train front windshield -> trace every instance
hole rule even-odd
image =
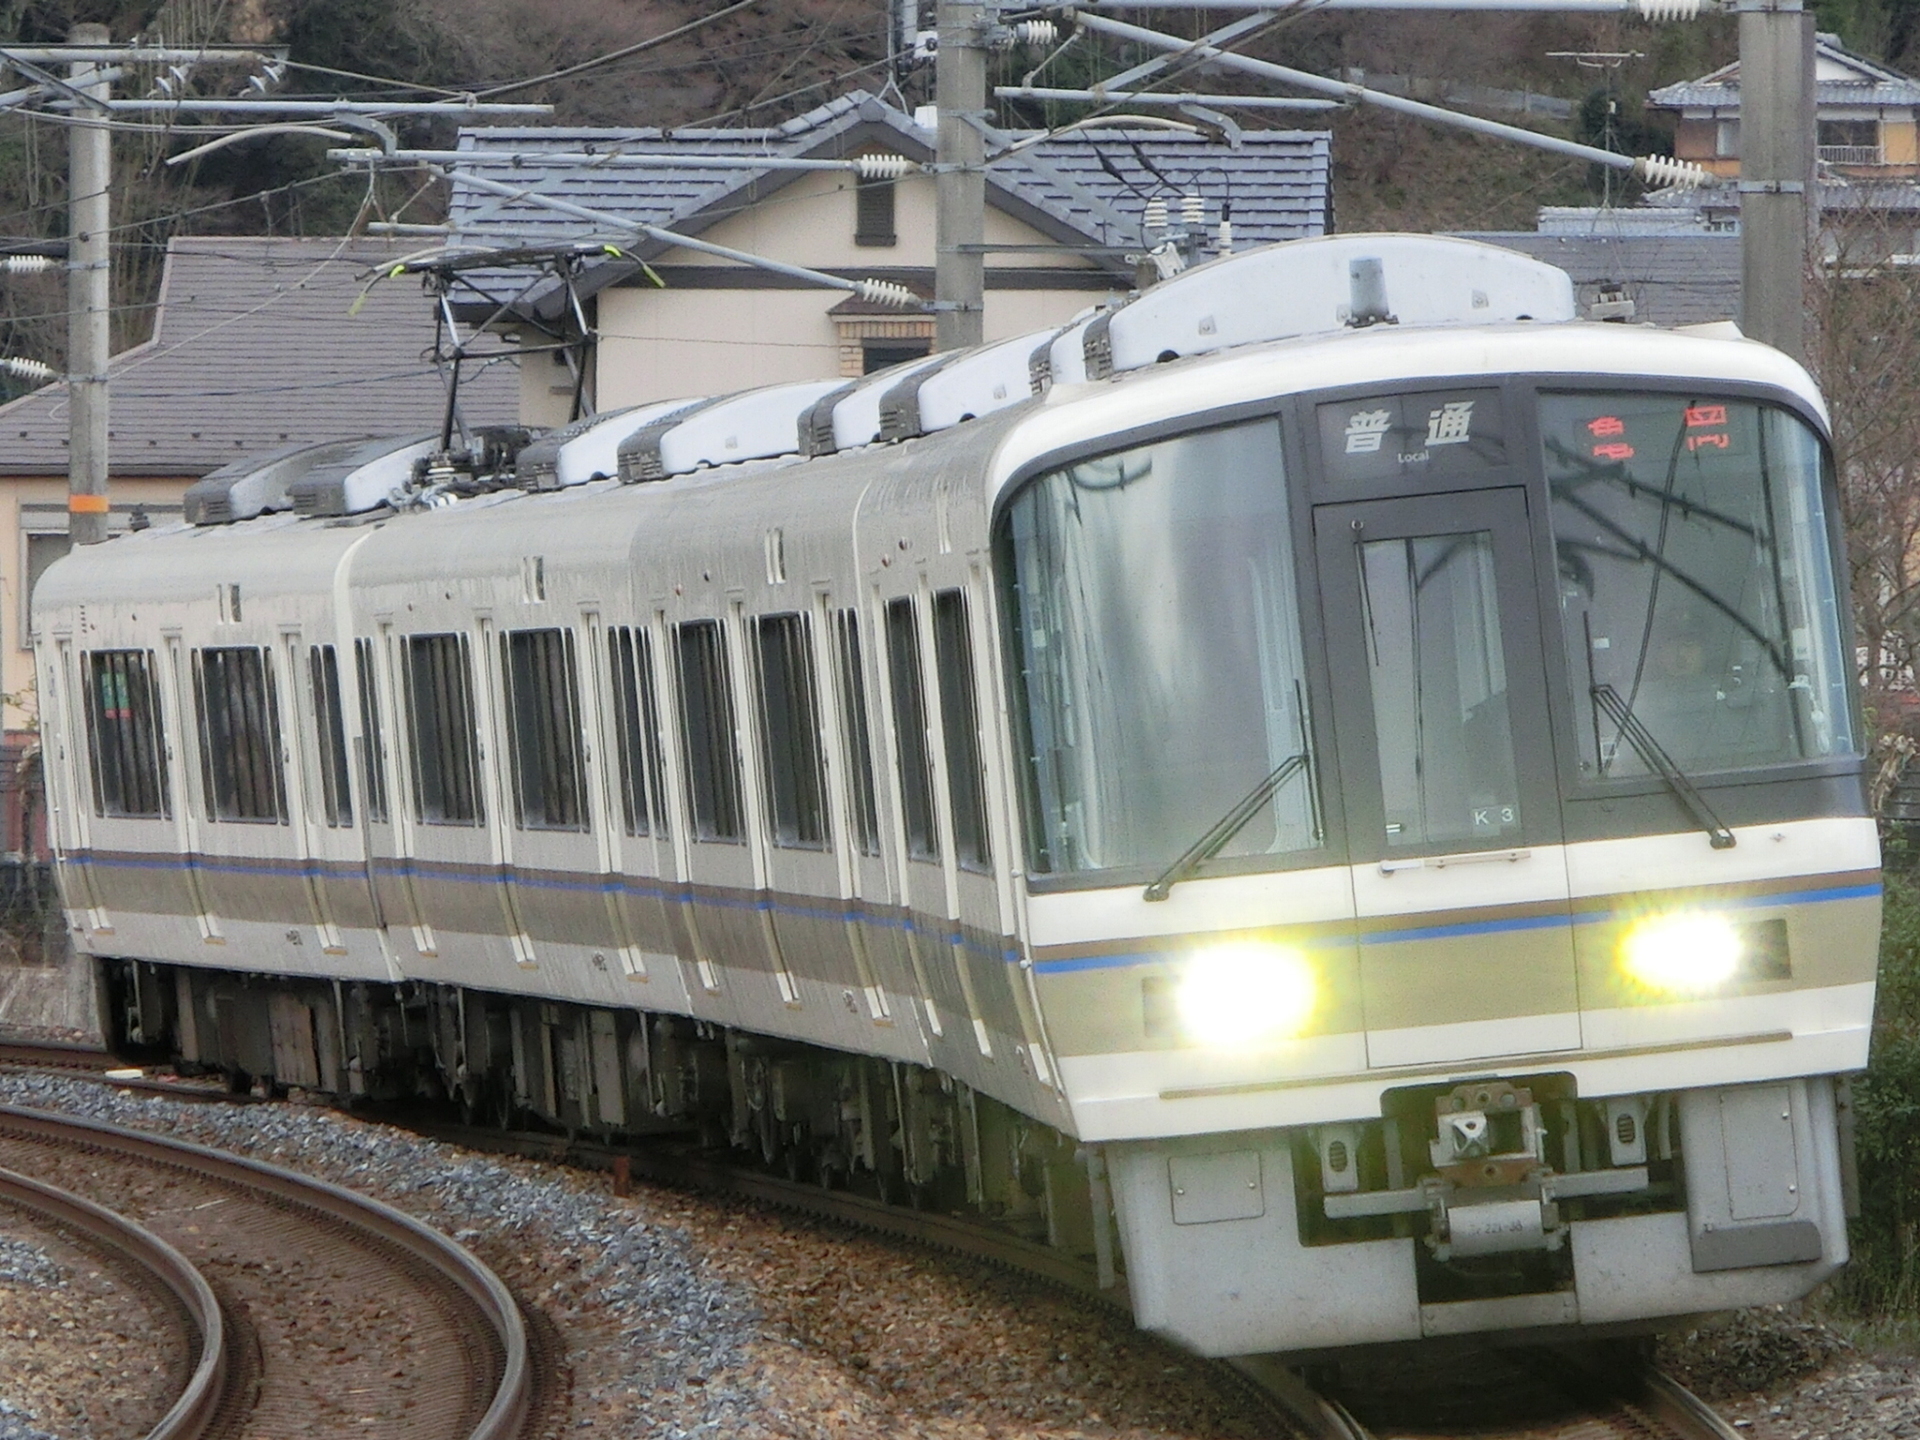
[[[1824,448],[1805,424],[1783,410],[1747,401],[1591,392],[1540,397],[1541,438],[1559,574],[1560,604],[1577,721],[1575,739],[1582,778],[1644,776],[1648,760],[1623,739],[1616,718],[1623,710],[1637,720],[1682,770],[1694,775],[1811,760],[1848,751],[1853,744],[1849,673],[1823,493]]]
[[[1295,863],[1322,846],[1299,591],[1293,529],[1307,520],[1302,486],[1286,481],[1277,419],[1262,419],[1166,439],[1039,474],[1009,499],[997,526],[997,550],[1024,761],[1029,874],[1039,876],[1158,871],[1282,771],[1277,790],[1216,853],[1235,870]],[[1544,491],[1553,535],[1576,768],[1582,783],[1645,780],[1658,749],[1691,776],[1794,764],[1846,753],[1854,746],[1847,658],[1826,503],[1827,463],[1820,438],[1788,411],[1752,401],[1673,394],[1588,392],[1539,395],[1540,468],[1529,478],[1508,469],[1488,483]],[[1462,659],[1459,616],[1447,609],[1427,647]],[[1414,569],[1425,581],[1452,578],[1459,565]],[[1427,705],[1421,736],[1436,744]]]

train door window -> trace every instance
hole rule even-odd
[[[407,636],[407,703],[416,816],[423,824],[478,825],[482,819],[478,779],[478,743],[468,640],[458,633]]]
[[[898,776],[901,788],[908,854],[915,859],[936,860],[939,855],[931,782],[932,770],[927,734],[927,714],[920,662],[920,645],[912,599],[903,597],[888,601],[885,613],[893,720],[898,743]]]
[[[204,797],[209,820],[285,823],[288,814],[282,765],[276,690],[270,657],[258,647],[222,647],[197,650],[194,661],[195,704],[198,712]]]
[[[1360,545],[1361,621],[1365,627],[1387,844],[1395,848],[1474,840],[1522,831],[1519,790],[1496,588],[1493,535],[1486,531],[1374,540]]]
[[[620,627],[612,630],[610,653],[621,780],[623,815],[626,833],[636,836],[667,834],[666,802],[662,779],[660,719],[653,671],[651,635],[643,629]]]
[[[171,811],[165,768],[159,685],[151,650],[93,651],[85,657],[87,701],[85,709],[96,815],[131,818],[165,818]]]
[[[309,682],[319,750],[323,808],[329,827],[350,827],[353,823],[349,764],[336,651],[333,645],[316,645],[309,648]]]
[[[935,661],[957,862],[965,868],[985,870],[991,866],[969,623],[964,591],[952,589],[935,593],[932,612]]]
[[[834,613],[835,655],[845,755],[845,765],[849,786],[849,807],[856,846],[862,854],[877,855],[879,847],[870,722],[868,716],[857,611],[844,608]]]
[[[524,829],[584,831],[587,827],[585,771],[580,732],[575,638],[570,630],[549,628],[509,632],[501,637],[502,661],[506,676],[510,747],[517,824]]]
[[[737,843],[745,839],[738,746],[724,634],[718,621],[706,620],[681,624],[675,630],[678,670],[680,716],[691,825],[695,840]]]
[[[791,613],[759,617],[754,623],[758,664],[762,751],[772,843],[783,847],[824,849],[828,840],[814,664],[805,617]]]
[[[389,817],[383,735],[376,682],[376,667],[374,645],[370,639],[363,638],[355,640],[355,658],[362,740],[363,807],[370,822],[387,824]]]

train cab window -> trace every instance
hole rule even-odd
[[[813,659],[805,617],[792,613],[759,617],[754,623],[759,675],[760,733],[771,839],[776,846],[821,849],[828,845],[824,779]]]
[[[276,690],[270,655],[256,647],[205,648],[195,652],[193,673],[206,813],[211,820],[286,823],[287,814]]]
[[[610,634],[610,657],[620,769],[623,816],[626,833],[636,836],[667,835],[666,799],[662,779],[660,718],[653,670],[651,634],[642,629],[618,627]]]
[[[349,764],[339,674],[334,645],[316,645],[309,648],[309,686],[318,744],[323,811],[328,825],[336,828],[353,826]]]
[[[991,866],[970,632],[965,593],[954,589],[937,592],[933,598],[933,628],[935,659],[953,822],[956,859],[965,868],[984,870]]]
[[[118,650],[91,652],[85,659],[87,701],[85,710],[96,815],[129,818],[165,818],[171,811],[161,727],[160,689],[151,650]]]
[[[1815,432],[1787,411],[1752,401],[1706,395],[1588,392],[1540,396],[1540,422],[1582,779],[1635,778],[1651,775],[1649,737],[1684,773],[1693,774],[1794,763],[1850,752],[1854,743],[1851,683],[1828,503],[1832,464]]]
[[[724,633],[716,620],[683,623],[675,628],[680,715],[692,837],[704,841],[739,843],[745,839],[738,744]]]
[[[581,736],[574,637],[570,630],[546,628],[505,633],[501,638],[502,663],[506,678],[509,744],[517,826],[524,829],[584,831],[587,827],[586,784]]]
[[[371,639],[362,638],[355,641],[355,661],[361,728],[363,804],[369,822],[385,824],[390,820],[384,751],[384,742],[376,683],[375,651]]]
[[[877,855],[879,850],[878,823],[873,773],[871,731],[867,707],[857,611],[844,608],[834,613],[835,655],[851,818],[856,846],[862,854]]]
[[[1215,868],[1250,869],[1284,863],[1319,846],[1292,525],[1277,421],[1265,419],[1160,440],[1041,473],[1012,496],[996,520],[995,542],[1017,742],[1021,747],[1029,875],[1060,876],[1124,870],[1150,879],[1285,768],[1289,775],[1219,849]]]
[[[903,597],[888,601],[885,611],[891,697],[898,752],[897,761],[908,853],[914,859],[937,860],[940,854],[935,821],[926,707],[917,624],[912,599]]]
[[[483,821],[478,781],[478,740],[468,639],[465,635],[451,633],[407,636],[406,698],[416,818],[424,824],[475,826]]]

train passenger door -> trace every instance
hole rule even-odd
[[[1341,781],[1358,919],[1362,993],[1371,1066],[1396,1066],[1576,1049],[1581,1039],[1570,907],[1548,705],[1533,544],[1524,490],[1506,488],[1315,507],[1314,525]]]

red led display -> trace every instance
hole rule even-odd
[[[1727,406],[1721,405],[1688,406],[1685,411],[1685,425],[1689,429],[1723,426],[1727,424]]]
[[[1625,431],[1624,422],[1615,416],[1603,416],[1590,421],[1586,427],[1593,436],[1603,438],[1623,435]]]
[[[1633,458],[1635,454],[1634,448],[1629,444],[1617,442],[1593,446],[1592,451],[1593,456],[1609,460],[1622,461]]]

